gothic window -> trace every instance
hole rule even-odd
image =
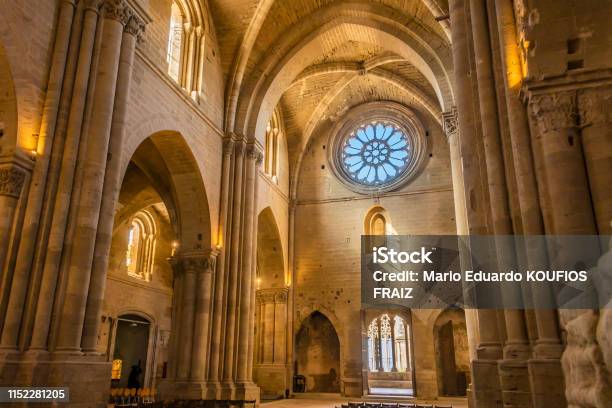
[[[385,313],[372,320],[368,327],[367,335],[368,337],[368,367],[371,372],[409,372],[411,368],[410,341],[409,340],[410,327],[401,316],[391,316]]]
[[[172,3],[170,24],[166,58],[168,65],[168,73],[175,81],[179,82],[179,74],[181,58],[181,49],[183,37],[183,18],[180,10],[176,3]]]
[[[275,111],[267,126],[265,138],[265,154],[264,173],[270,177],[275,183],[278,183],[279,161],[279,150],[281,134],[281,125],[278,111]]]
[[[391,122],[377,121],[373,121],[362,124],[351,132],[344,144],[342,151],[342,160],[343,168],[349,178],[355,182],[365,186],[383,186],[392,182],[403,175],[408,167],[410,157],[412,153],[412,146],[410,141],[403,130]]]
[[[157,231],[154,219],[150,212],[145,210],[137,212],[130,222],[128,230],[126,257],[126,266],[128,275],[150,282],[153,271]]]
[[[179,86],[185,90],[194,101],[199,102],[204,86],[204,67],[206,59],[205,35],[206,31],[205,19],[206,13],[201,3],[191,0],[184,1],[172,1],[166,56],[166,60],[168,64],[168,74],[176,81]]]

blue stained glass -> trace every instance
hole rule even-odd
[[[411,141],[402,129],[391,123],[377,122],[363,124],[353,131],[345,141],[342,151],[342,164],[347,175],[355,182],[368,187],[380,187],[391,183],[403,175],[407,170],[412,155],[411,150]]]

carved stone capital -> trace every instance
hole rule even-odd
[[[530,98],[529,105],[529,111],[541,134],[576,127],[577,123],[576,95],[572,92],[560,92],[556,93],[534,95]]]
[[[169,261],[172,267],[176,277],[186,273],[214,273],[216,268],[216,262],[217,252],[211,251],[207,253],[187,254],[182,255],[180,254],[169,259]]]
[[[141,18],[131,11],[129,12],[130,16],[129,19],[125,27],[124,31],[127,33],[132,35],[136,37],[138,42],[141,43],[143,40],[143,35],[145,31],[145,26],[146,26],[144,22]]]
[[[284,287],[279,288],[262,289],[257,291],[256,296],[257,303],[262,304],[269,304],[273,303],[278,304],[282,304],[287,303],[288,293],[288,289]]]
[[[580,93],[578,97],[578,101],[581,127],[597,124],[612,123],[612,88],[604,88],[602,89],[598,89],[586,90]]]
[[[449,111],[442,113],[442,121],[443,129],[446,135],[449,139],[453,136],[458,132],[458,113],[457,109],[454,105]]]
[[[25,178],[25,172],[17,167],[11,166],[7,166],[5,167],[0,167],[0,195],[4,195],[12,197],[19,198]]]
[[[241,140],[237,140],[235,141],[234,142],[234,153],[237,158],[239,158],[244,155],[245,151],[246,151],[246,147],[245,143]]]
[[[230,137],[224,137],[223,140],[223,155],[231,156],[233,154],[234,150],[234,144],[235,144],[234,140]]]
[[[130,12],[124,0],[103,0],[102,9],[104,13],[104,18],[113,19],[120,22],[121,24],[126,25],[130,17]]]
[[[263,153],[260,148],[256,144],[252,143],[247,145],[247,158],[251,160],[254,160],[257,166],[260,166],[263,161]]]

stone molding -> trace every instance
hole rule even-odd
[[[442,113],[442,120],[443,130],[447,137],[449,139],[458,133],[458,113],[457,109],[454,105],[450,110]]]
[[[555,92],[557,93],[537,94],[533,95],[529,101],[529,111],[541,134],[571,128],[577,127],[577,123],[578,115],[576,103],[576,96],[575,92]]]
[[[597,124],[612,123],[612,88],[605,88],[603,89],[598,89],[586,90],[578,94],[578,105],[580,117],[580,122],[582,127]]]
[[[17,198],[20,196],[21,192],[25,179],[25,172],[18,168],[13,166],[0,167],[0,197],[1,195]]]
[[[279,304],[283,304],[287,303],[288,295],[288,288],[284,287],[280,288],[262,289],[256,291],[256,302],[259,304],[272,304],[270,303]]]

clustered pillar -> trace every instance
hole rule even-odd
[[[208,377],[207,373],[208,355],[211,345],[211,315],[213,308],[213,282],[216,276],[217,251],[210,249],[200,251],[184,252],[177,254],[170,260],[173,268],[174,276],[174,290],[172,318],[173,322],[169,355],[171,384],[171,389],[166,388],[165,392],[172,393],[174,397],[180,397],[184,399],[202,399],[206,391]]]
[[[519,45],[513,0],[451,0],[449,3],[456,107],[446,112],[442,119],[451,149],[458,234],[525,235],[560,234],[610,234],[611,204],[609,186],[611,181],[612,145],[609,129],[610,86],[605,83],[585,89],[579,82],[525,78],[524,54]],[[551,302],[552,291],[542,285],[532,291],[517,287],[499,294],[503,297],[522,298],[525,305],[534,305],[534,310],[476,310],[473,322],[468,317],[468,330],[479,333],[472,353],[473,371],[469,402],[471,407],[536,407],[563,406],[567,405],[561,360],[563,349],[559,316],[555,311],[539,307]],[[497,241],[498,265],[506,265],[508,260],[519,259],[522,268],[542,264],[541,254],[547,252],[538,246],[512,247]],[[566,262],[586,254],[575,254],[572,248],[564,248]],[[462,253],[462,264],[469,265],[470,257]],[[561,312],[561,321],[575,318]],[[564,365],[567,373],[571,364],[568,357]],[[597,253],[600,248],[588,248]]]
[[[97,338],[115,208],[120,184],[120,164],[126,110],[135,50],[145,26],[145,19],[124,0],[62,0],[59,6],[58,23],[37,150],[21,227],[21,239],[11,239],[17,243],[14,260],[3,275],[5,291],[0,304],[6,308],[6,317],[2,323],[0,346],[0,378],[12,386],[16,377],[26,385],[51,385],[72,386],[71,402],[105,402],[109,364],[96,351]],[[17,167],[7,172],[0,165],[0,198],[9,204],[0,208],[13,212],[24,180],[25,171]],[[4,246],[0,246],[0,260],[4,265],[6,252]],[[4,225],[0,225],[2,243],[6,242]],[[12,213],[4,219],[15,222]]]
[[[220,222],[218,244],[214,251],[215,263],[214,273],[205,273],[204,262],[194,263],[195,254],[177,254],[172,261],[175,267],[172,333],[171,337],[170,376],[160,387],[162,398],[170,400],[208,400],[259,401],[259,388],[253,383],[252,370],[253,366],[255,318],[256,233],[257,229],[257,182],[263,157],[260,147],[255,142],[230,133],[223,141],[223,153]]]

